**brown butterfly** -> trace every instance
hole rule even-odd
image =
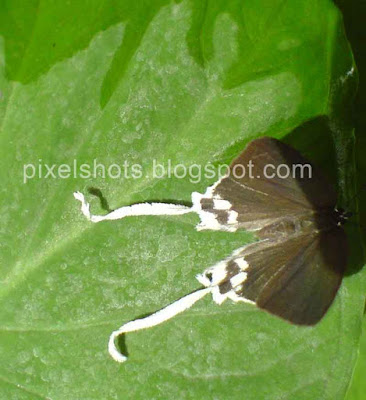
[[[196,228],[232,231],[243,229],[254,232],[260,241],[243,246],[226,259],[207,269],[197,278],[204,288],[191,293],[148,317],[128,322],[110,335],[109,350],[113,358],[122,363],[127,358],[116,349],[115,340],[121,334],[157,325],[190,307],[206,294],[211,293],[215,302],[220,304],[228,298],[236,302],[240,301],[247,302],[295,324],[304,325],[315,325],[324,315],[331,304],[341,283],[347,262],[347,238],[342,226],[351,214],[336,208],[337,198],[335,191],[319,171],[296,150],[274,138],[264,137],[251,141],[240,156],[231,163],[229,173],[207,189],[205,194],[192,193],[192,207],[160,203],[143,203],[118,209],[104,216],[90,215],[89,206],[80,192],[73,193],[75,197],[82,202],[82,213],[93,222],[118,219],[128,216],[151,215],[178,215],[196,211],[202,220]],[[248,165],[252,166],[249,174],[234,174]]]

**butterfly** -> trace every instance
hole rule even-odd
[[[201,218],[197,230],[211,229],[233,232],[242,229],[255,233],[259,240],[239,248],[227,258],[208,268],[196,277],[203,287],[147,317],[131,321],[122,326],[111,334],[108,347],[111,355],[116,361],[122,362],[127,359],[116,347],[116,338],[125,333],[147,328],[161,323],[189,308],[202,297],[210,293],[217,304],[221,304],[227,299],[237,302],[246,302],[292,323],[300,325],[314,325],[323,317],[333,301],[340,285],[347,265],[347,238],[343,226],[351,214],[336,207],[337,195],[333,188],[318,169],[293,148],[274,138],[263,137],[250,142],[242,153],[231,163],[229,172],[203,193],[192,192],[192,207],[161,203],[144,203],[120,208],[104,216],[95,216],[90,213],[89,206],[81,192],[75,192],[74,197],[82,202],[81,211],[92,222],[120,219],[129,216],[152,215],[179,215],[195,211]],[[251,165],[251,174],[234,174],[240,167]]]

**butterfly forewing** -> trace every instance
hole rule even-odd
[[[201,198],[201,208],[207,213],[212,213],[218,223],[218,229],[229,230],[243,229],[257,231],[269,225],[275,224],[284,217],[296,219],[300,216],[313,215],[314,211],[327,209],[333,210],[336,204],[336,195],[334,189],[324,178],[317,168],[315,167],[298,152],[285,144],[273,138],[264,137],[251,142],[244,151],[230,166],[230,174],[218,183]],[[224,199],[230,203],[228,207],[220,207],[220,199]],[[236,168],[241,165],[246,169],[243,177],[243,168]],[[200,228],[204,228],[205,218]],[[266,236],[258,234],[261,238]]]

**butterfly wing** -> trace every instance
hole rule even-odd
[[[301,215],[313,215],[315,210],[334,209],[337,199],[335,191],[322,175],[320,171],[302,156],[299,152],[285,144],[273,138],[264,137],[252,141],[238,158],[234,160],[230,167],[230,174],[208,188],[204,196],[194,192],[192,199],[201,218],[201,223],[197,229],[212,229],[234,231],[241,228],[252,231],[258,231],[271,225],[275,225],[285,217],[290,224]],[[246,172],[243,177],[243,170],[243,166]],[[258,235],[266,238],[266,234]],[[278,226],[272,230],[278,230]]]
[[[341,282],[347,259],[347,245],[346,236],[342,228],[337,226],[333,216],[336,203],[336,193],[320,172],[295,150],[275,139],[265,137],[251,142],[240,156],[231,164],[229,176],[225,177],[209,188],[204,195],[195,194],[192,198],[201,218],[199,229],[219,229],[233,231],[242,228],[251,231],[256,231],[256,235],[263,240],[246,246],[238,250],[229,258],[206,270],[199,278],[200,282],[206,286],[211,286],[214,300],[219,304],[228,297],[235,301],[248,301],[271,313],[296,324],[313,325],[321,319],[332,302]],[[243,169],[236,166],[248,168],[244,176],[239,174]]]
[[[261,241],[248,245],[234,253],[232,257],[206,270],[202,276],[210,279],[210,284],[216,286],[215,301],[220,303],[227,298],[237,301],[245,301],[255,303],[258,307],[293,323],[303,325],[313,325],[321,319],[331,304],[340,285],[346,265],[347,257],[347,246],[346,235],[341,227],[324,232],[294,236],[284,241],[279,242],[268,240]]]

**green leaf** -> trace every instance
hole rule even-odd
[[[355,369],[352,380],[351,386],[350,386],[346,396],[346,400],[363,400],[365,395],[366,389],[366,385],[364,377],[364,373],[366,369],[366,319],[364,316],[363,323],[363,330],[360,344],[359,353]]]
[[[357,355],[363,311],[365,274],[360,271],[363,260],[358,231],[350,225],[352,252],[349,271],[332,308],[317,326],[310,328],[292,326],[249,305],[226,303],[219,307],[208,298],[174,320],[150,330],[127,335],[128,363],[116,364],[107,353],[108,335],[124,322],[156,310],[199,287],[194,276],[252,239],[247,233],[197,232],[194,228],[198,221],[196,216],[134,218],[92,225],[80,215],[79,206],[72,197],[73,190],[102,192],[104,202],[89,194],[95,214],[127,204],[150,200],[189,202],[191,191],[202,191],[214,181],[205,177],[196,184],[192,179],[152,178],[152,162],[198,164],[229,162],[252,139],[266,134],[285,139],[321,165],[333,180],[337,178],[342,203],[354,195],[355,178],[353,129],[348,112],[358,83],[352,54],[344,34],[341,15],[330,1],[265,2],[261,0],[175,1],[104,1],[52,2],[46,1],[23,4],[13,1],[2,2],[0,12],[1,239],[1,372],[3,397],[7,399],[176,399],[342,399],[348,386]],[[101,177],[46,178],[47,166],[93,164],[95,159],[101,165],[141,163],[144,173],[140,179]],[[35,177],[24,182],[24,165],[35,164]]]

